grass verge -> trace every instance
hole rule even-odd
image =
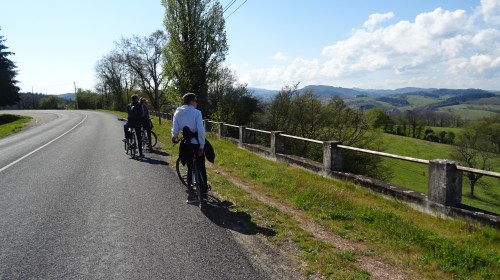
[[[25,125],[25,124],[31,120],[31,117],[25,116],[16,115],[8,114],[1,114],[0,117],[0,138],[14,133],[22,129]]]
[[[238,178],[255,191],[300,211],[321,226],[351,242],[364,245],[365,250],[341,251],[333,244],[319,240],[310,233],[299,226],[292,215],[260,202],[245,191],[231,184],[227,178],[209,168],[209,181],[214,191],[222,198],[235,204],[233,211],[246,212],[250,217],[256,234],[260,234],[262,228],[272,230],[273,234],[263,235],[271,242],[285,248],[302,259],[306,264],[305,270],[306,274],[320,274],[331,279],[368,279],[370,275],[355,263],[361,257],[367,256],[383,261],[420,278],[439,279],[493,279],[500,274],[500,231],[489,227],[485,227],[459,220],[445,220],[416,211],[405,204],[394,199],[388,199],[352,184],[324,178],[318,175],[286,164],[265,159],[250,152],[238,148],[230,142],[209,137],[216,151],[216,166],[226,173]],[[155,120],[155,130],[167,154],[167,161],[173,166],[178,151],[169,144],[171,122],[162,120],[163,124],[159,126]]]

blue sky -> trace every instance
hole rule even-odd
[[[500,0],[426,0],[352,0],[348,1],[304,0],[237,0],[228,8],[232,0],[221,0],[222,7],[228,7],[225,15],[229,49],[226,62],[238,77],[240,82],[252,87],[275,89],[300,82],[301,86],[317,84],[347,87],[390,89],[405,87],[476,88],[500,90]],[[68,0],[0,0],[3,15],[0,19],[1,34],[7,40],[5,44],[15,55],[9,57],[18,65],[20,90],[56,94],[74,91],[74,83],[80,88],[94,89],[96,63],[115,48],[114,42],[122,37],[146,36],[158,29],[163,29],[164,8],[159,0],[88,0],[84,1]]]

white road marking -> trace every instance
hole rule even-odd
[[[59,136],[40,147],[32,151],[18,159],[0,169],[0,173],[19,162],[24,159],[54,142],[70,132],[76,128],[80,125],[87,119],[88,115],[86,114],[85,113],[85,118],[73,127]]]

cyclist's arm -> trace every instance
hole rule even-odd
[[[179,123],[178,123],[176,115],[174,113],[173,119],[173,123],[171,132],[172,136],[172,143],[177,143],[178,141],[178,136],[180,129]]]
[[[198,134],[198,141],[200,145],[200,150],[202,150],[204,149],[205,141],[205,131],[204,127],[203,122],[201,111],[197,111],[198,113],[196,117],[196,123]]]

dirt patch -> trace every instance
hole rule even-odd
[[[212,168],[217,172],[224,176],[235,185],[243,189],[260,201],[276,208],[293,216],[301,228],[311,233],[320,240],[332,244],[340,251],[351,251],[359,253],[355,264],[369,273],[372,279],[418,279],[418,277],[409,274],[394,266],[373,257],[366,256],[362,256],[362,252],[366,252],[367,248],[363,245],[343,238],[333,233],[310,219],[302,212],[287,205],[280,203],[276,200],[263,195],[256,191],[250,186],[238,178],[232,176],[217,168]],[[255,262],[271,275],[276,275],[276,279],[317,279],[317,274],[306,278],[303,273],[300,273],[305,264],[292,255],[288,250],[271,245],[256,236],[252,236],[235,233],[236,239],[250,252],[255,252]]]

